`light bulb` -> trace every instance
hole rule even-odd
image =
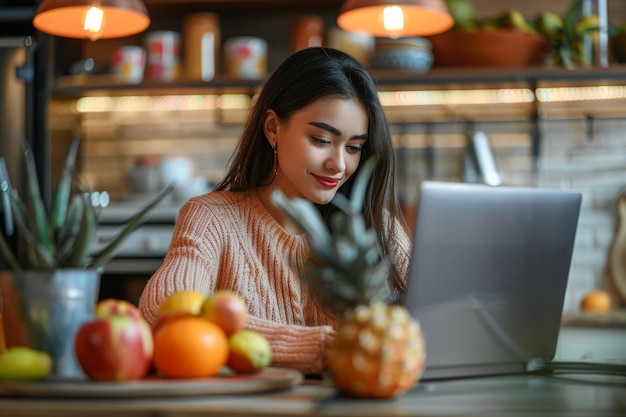
[[[97,7],[93,6],[88,11],[86,14],[84,24],[84,30],[88,33],[91,40],[96,40],[100,37],[102,26],[103,14],[104,14],[103,10]]]
[[[389,32],[394,38],[394,31],[396,34],[404,30],[404,17],[403,12],[401,7],[397,6],[390,6],[384,8],[383,13],[383,23],[385,30]]]

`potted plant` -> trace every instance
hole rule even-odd
[[[2,209],[3,231],[0,235],[0,252],[10,270],[0,274],[0,292],[2,296],[7,346],[24,345],[49,352],[53,361],[53,376],[64,377],[80,376],[81,372],[73,353],[73,340],[76,331],[81,324],[91,318],[98,296],[102,268],[114,255],[121,242],[141,224],[147,213],[172,191],[173,185],[167,187],[129,220],[104,249],[94,254],[95,234],[98,223],[98,210],[92,203],[92,193],[77,180],[74,169],[80,136],[76,136],[70,144],[63,170],[57,185],[52,203],[48,205],[43,200],[31,148],[25,141],[21,141],[26,169],[26,195],[23,199],[11,185],[4,158],[0,158],[0,200]]]

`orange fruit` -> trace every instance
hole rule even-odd
[[[192,316],[178,317],[164,324],[162,328],[155,334],[154,339],[153,361],[155,369],[163,376],[174,378],[202,378],[216,375],[227,362],[229,348],[227,336],[219,326],[203,318]]]
[[[160,305],[158,311],[158,315],[175,312],[180,313],[188,313],[196,316],[200,311],[200,309],[206,297],[202,293],[190,290],[180,290],[169,295]]]
[[[606,292],[602,290],[597,289],[588,292],[582,299],[580,304],[580,308],[584,311],[591,312],[608,312],[611,308],[611,300],[609,296]]]

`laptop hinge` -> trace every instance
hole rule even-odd
[[[529,372],[545,369],[546,362],[544,358],[533,358],[528,361],[526,367],[526,371]]]

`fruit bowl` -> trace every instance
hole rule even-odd
[[[511,29],[497,29],[493,30],[453,30],[429,37],[432,44],[435,67],[522,67],[542,65],[545,57],[550,52],[550,46],[546,39],[539,35],[521,32]]]

